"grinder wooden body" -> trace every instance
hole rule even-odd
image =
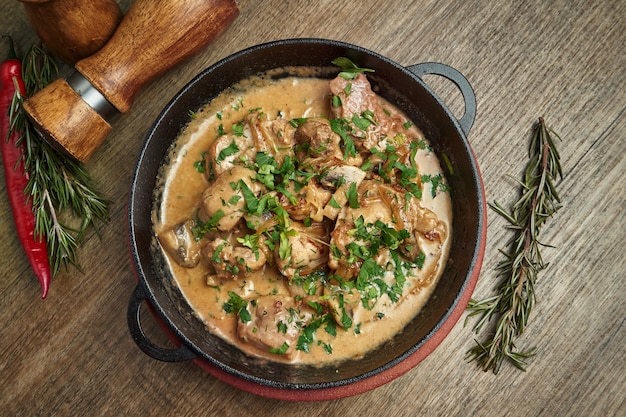
[[[66,80],[58,79],[26,101],[24,107],[39,132],[56,147],[83,163],[89,159],[111,131],[111,117],[117,113],[125,113],[130,110],[134,99],[144,86],[170,69],[198,52],[230,26],[240,12],[235,0],[136,0],[107,44],[95,54],[76,63],[75,67],[77,72]]]
[[[115,0],[18,0],[23,3],[26,14],[31,24],[38,36],[50,51],[66,63],[72,65],[77,61],[93,54],[104,46],[113,34],[123,17],[122,11]]]

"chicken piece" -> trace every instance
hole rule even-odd
[[[256,155],[256,151],[254,148],[254,143],[249,132],[244,131],[244,135],[226,134],[218,137],[211,145],[206,156],[209,167],[206,172],[209,177],[214,176],[218,176],[227,171],[232,169],[238,162],[247,161],[253,161]],[[208,178],[210,182],[212,178]]]
[[[434,212],[421,206],[419,200],[414,197],[407,198],[407,192],[400,187],[383,184],[373,180],[363,180],[357,190],[359,197],[359,208],[354,208],[347,206],[340,211],[335,227],[331,234],[330,244],[333,251],[328,264],[331,269],[335,270],[335,274],[345,279],[351,279],[357,276],[363,264],[364,260],[352,254],[350,248],[355,245],[360,248],[368,248],[373,243],[358,237],[356,224],[357,220],[364,226],[372,225],[379,221],[387,227],[407,233],[408,237],[404,237],[399,243],[397,247],[405,258],[410,261],[416,260],[422,253],[437,257],[441,250],[441,245],[446,238],[446,224],[439,220]],[[377,253],[370,254],[376,261],[377,265],[386,265],[389,259],[389,249],[381,245]],[[372,230],[372,235],[376,235],[376,230]]]
[[[362,216],[365,224],[373,223],[379,220],[386,224],[390,224],[394,222],[393,215],[389,207],[381,197],[379,190],[380,182],[368,179],[361,182],[357,188],[359,208],[348,208],[341,213],[340,217],[341,221],[354,224],[354,220]]]
[[[203,192],[203,206],[209,218],[222,215],[216,225],[219,230],[224,231],[230,231],[244,215],[245,199],[239,182],[241,181],[257,196],[262,192],[263,186],[259,183],[253,180],[256,174],[252,170],[237,165],[229,170],[222,172],[208,188]]]
[[[196,240],[192,231],[195,226],[194,220],[189,220],[179,224],[170,229],[158,234],[158,239],[161,245],[170,256],[180,265],[186,268],[193,268],[197,266],[201,257],[201,249],[199,241]]]
[[[323,223],[313,223],[309,228],[299,222],[292,222],[290,229],[285,234],[287,240],[288,252],[286,256],[281,256],[284,252],[283,244],[276,246],[274,256],[278,269],[286,278],[290,280],[297,275],[306,275],[326,265],[328,261],[328,232]]]
[[[306,304],[291,297],[275,295],[259,297],[254,303],[248,303],[248,309],[253,319],[244,323],[238,319],[237,330],[238,337],[243,341],[254,345],[263,350],[279,352],[291,360],[297,352],[296,345],[301,329],[311,321],[315,311]]]
[[[293,155],[294,138],[295,128],[289,121],[285,119],[268,120],[266,114],[255,111],[248,114],[245,119],[249,125],[254,146],[255,146],[255,152],[263,152],[274,157],[275,160],[281,165],[286,155]]]
[[[250,272],[259,270],[266,264],[267,260],[265,252],[259,249],[255,250],[242,246],[235,246],[228,240],[224,238],[217,238],[210,242],[206,245],[203,252],[206,259],[215,271],[215,275],[220,279],[234,279],[244,277]]]

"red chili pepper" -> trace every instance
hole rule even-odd
[[[21,73],[21,62],[16,55],[12,39],[8,36],[10,45],[9,56],[0,66],[0,147],[4,169],[7,192],[12,210],[17,233],[31,266],[41,285],[43,299],[47,295],[51,279],[51,274],[46,243],[44,236],[35,236],[35,229],[36,220],[33,211],[32,202],[25,193],[25,189],[28,182],[28,175],[25,171],[22,147],[17,144],[19,133],[14,131],[9,135],[10,129],[9,110],[17,87],[21,94],[25,96],[25,87]]]

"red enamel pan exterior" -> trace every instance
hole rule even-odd
[[[457,70],[437,62],[404,67],[374,52],[349,44],[325,39],[291,39],[259,45],[229,56],[199,74],[171,100],[151,128],[137,162],[129,196],[129,231],[130,249],[138,281],[128,306],[128,324],[133,339],[145,353],[156,359],[171,362],[191,360],[217,378],[246,391],[272,398],[299,401],[329,400],[359,394],[383,385],[412,369],[438,346],[460,318],[474,289],[480,272],[486,240],[486,212],[484,191],[478,165],[467,138],[476,115],[476,98],[468,81]],[[348,57],[360,66],[376,70],[369,77],[375,91],[399,107],[424,131],[438,155],[450,161],[447,174],[453,205],[453,238],[448,262],[439,283],[423,309],[404,331],[361,359],[320,367],[298,366],[269,362],[250,357],[207,331],[172,282],[164,261],[155,249],[155,238],[152,230],[151,213],[159,196],[155,192],[160,169],[166,161],[170,146],[188,121],[188,111],[200,109],[229,86],[249,76],[272,69],[292,66],[331,67],[331,60],[343,56]],[[449,79],[457,85],[465,101],[465,115],[460,119],[455,118],[445,105],[421,79],[425,74],[435,74]],[[140,309],[145,303],[179,347],[172,350],[157,346],[146,337],[139,322]]]

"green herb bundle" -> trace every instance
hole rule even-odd
[[[68,269],[70,264],[80,270],[77,254],[77,249],[87,229],[91,226],[96,227],[108,220],[108,202],[95,188],[91,177],[81,164],[61,154],[41,138],[30,122],[23,107],[24,97],[16,93],[11,107],[10,116],[11,130],[21,135],[19,140],[25,147],[24,156],[25,170],[30,176],[25,192],[32,199],[33,209],[36,219],[36,235],[45,236],[52,273],[56,275],[62,268]],[[50,55],[37,45],[33,45],[23,59],[23,77],[28,97],[45,87],[56,78],[58,69]]]
[[[473,327],[474,333],[480,333],[493,319],[496,328],[482,341],[476,340],[476,345],[467,352],[467,359],[475,361],[486,371],[490,370],[497,374],[504,360],[525,371],[528,358],[534,355],[534,349],[520,350],[516,345],[516,340],[526,329],[531,311],[536,300],[535,287],[539,272],[548,265],[543,259],[540,251],[543,245],[539,239],[540,231],[546,220],[559,210],[561,206],[555,183],[563,175],[559,156],[553,137],[560,139],[558,135],[546,126],[544,120],[540,118],[534,128],[529,151],[529,160],[522,179],[517,180],[521,189],[521,195],[509,213],[502,205],[495,202],[489,206],[507,221],[514,234],[507,251],[500,250],[504,258],[496,267],[500,280],[496,287],[496,295],[478,301],[472,299],[468,306],[469,313],[468,318],[478,316],[479,320]]]

